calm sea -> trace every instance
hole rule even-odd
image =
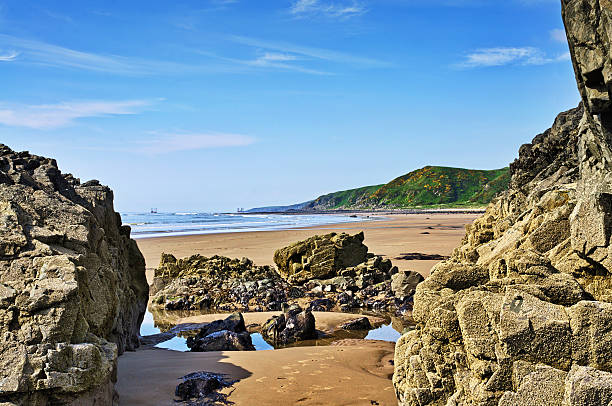
[[[131,226],[132,230],[132,237],[136,238],[183,235],[256,231],[283,230],[303,227],[342,223],[348,223],[367,220],[372,218],[359,217],[355,218],[348,215],[291,215],[259,214],[220,214],[185,212],[178,212],[174,213],[121,213],[123,224]]]

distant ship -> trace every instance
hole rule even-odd
[[[150,213],[155,214],[157,214],[158,213],[157,208],[151,208]]]

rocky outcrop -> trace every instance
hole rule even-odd
[[[120,216],[113,210],[113,193],[109,188],[93,181],[83,183],[69,174],[61,174],[54,159],[32,155],[26,152],[17,153],[0,144],[0,319],[0,403],[16,405],[113,404],[117,355],[139,346],[139,330],[148,297],[144,260],[134,241],[130,239],[130,227],[122,226]]]
[[[203,309],[234,310],[280,310],[281,303],[286,301],[285,291],[287,286],[270,266],[255,266],[252,261],[246,258],[240,259],[235,259],[219,256],[214,256],[209,258],[197,255],[182,259],[177,259],[173,256],[168,254],[162,254],[160,263],[154,274],[154,280],[151,286],[151,300],[154,305],[161,306],[168,310],[199,310]]]
[[[396,346],[394,384],[401,405],[457,405],[461,404],[517,406],[558,404],[566,406],[608,404],[612,398],[612,262],[610,237],[612,230],[612,136],[610,94],[612,77],[610,48],[612,31],[612,2],[599,0],[563,0],[563,13],[578,83],[584,106],[559,115],[552,128],[520,148],[518,159],[511,165],[512,177],[510,189],[490,204],[484,215],[469,226],[463,242],[450,259],[435,266],[430,277],[416,287],[413,316],[418,326],[399,340]]]
[[[241,313],[234,313],[223,320],[217,320],[201,327],[195,337],[188,337],[186,344],[191,351],[196,352],[219,351],[242,351],[255,350],[250,335],[247,330],[245,324],[244,319]]]
[[[348,238],[358,242],[357,249],[360,253],[357,259],[364,259],[361,263],[336,270],[326,279],[311,279],[304,282],[297,282],[289,276],[286,281],[271,267],[254,265],[250,259],[234,259],[218,256],[208,258],[196,255],[180,260],[169,254],[163,254],[151,288],[153,314],[162,307],[167,310],[193,310],[212,309],[224,311],[280,311],[283,304],[299,304],[313,311],[349,310],[359,308],[372,310],[405,313],[412,309],[412,297],[415,285],[423,279],[418,274],[408,271],[404,273],[405,278],[396,279],[394,288],[398,293],[392,293],[391,278],[400,271],[389,260],[369,253],[362,258],[361,253],[367,253],[367,248],[362,242],[362,233]],[[308,261],[315,270],[329,265],[328,256],[312,255]],[[306,246],[308,241],[330,241],[331,236],[316,236],[291,246]],[[351,257],[353,243],[340,243],[340,248],[329,248],[329,250],[350,250],[345,256]],[[346,236],[336,241],[345,241]]]
[[[315,319],[311,311],[307,309],[305,310],[296,305],[290,307],[286,306],[283,312],[280,316],[275,316],[269,320],[262,326],[261,333],[264,337],[275,344],[280,344],[285,345],[297,341],[317,338],[318,334],[315,328]]]
[[[312,279],[323,279],[336,276],[340,270],[357,265],[366,261],[368,249],[363,243],[364,235],[362,232],[352,236],[345,233],[338,234],[334,233],[320,236],[314,236],[306,240],[297,242],[287,247],[277,250],[274,255],[274,260],[282,277],[292,283],[302,283]]]

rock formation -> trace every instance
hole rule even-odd
[[[280,316],[274,316],[270,319],[262,326],[261,333],[265,338],[274,343],[283,345],[302,340],[313,339],[317,338],[318,334],[315,328],[315,319],[311,311],[307,309],[305,310],[296,305],[290,307],[286,306],[283,312]]]
[[[250,335],[247,330],[245,324],[244,319],[241,313],[234,313],[223,320],[217,320],[206,325],[200,328],[199,332],[193,337],[188,337],[187,344],[191,351],[196,352],[219,351],[248,351],[255,350]]]
[[[113,404],[117,355],[139,346],[139,329],[145,311],[148,296],[144,260],[134,241],[130,239],[130,227],[122,226],[120,216],[113,209],[113,193],[109,188],[93,181],[83,183],[69,174],[61,174],[55,160],[32,155],[26,152],[17,153],[0,144],[0,341],[0,403],[10,405]]]
[[[363,243],[364,235],[362,232],[353,236],[343,233],[339,234],[333,233],[321,236],[314,236],[306,240],[295,243],[287,247],[277,250],[274,255],[274,260],[282,277],[293,283],[301,283],[313,279],[322,279],[335,276],[340,270],[358,265],[366,260],[368,249]]]
[[[552,405],[608,405],[612,398],[612,247],[612,106],[610,102],[612,71],[610,47],[612,43],[612,3],[608,0],[563,0],[563,14],[577,79],[584,106],[559,115],[552,128],[520,148],[519,157],[511,166],[512,177],[510,189],[490,204],[485,214],[468,227],[462,246],[456,249],[450,259],[435,266],[429,278],[418,285],[414,299],[414,318],[418,326],[399,340],[396,347],[394,385],[401,405],[496,405],[505,406]]]
[[[335,309],[346,311],[357,308],[404,313],[412,308],[413,287],[423,279],[418,274],[408,271],[395,281],[395,295],[391,287],[391,278],[400,271],[389,260],[367,253],[368,248],[363,243],[363,233],[354,236],[332,234],[313,237],[277,251],[277,257],[286,258],[292,269],[298,262],[308,264],[308,271],[303,269],[300,273],[306,281],[281,272],[287,279],[282,278],[273,267],[265,266],[255,266],[251,260],[244,258],[240,260],[219,256],[208,258],[198,255],[180,259],[168,254],[163,254],[151,288],[153,314],[160,306],[167,310],[191,310],[212,309],[224,311],[280,311],[283,304],[299,304],[313,311],[328,311]],[[325,275],[328,279],[313,279],[316,273]]]
[[[209,258],[197,255],[182,259],[177,259],[173,256],[168,254],[162,254],[160,263],[154,274],[154,280],[151,287],[152,304],[157,305],[162,305],[168,310],[196,310],[212,308],[222,310],[246,310],[251,307],[262,306],[266,310],[280,310],[280,306],[287,298],[278,274],[269,266],[255,266],[251,260],[244,258],[240,260],[219,256]]]

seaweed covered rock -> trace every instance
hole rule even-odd
[[[113,210],[113,191],[95,181],[83,183],[69,174],[61,174],[55,160],[12,150],[0,144],[0,317],[3,321],[0,325],[0,403],[16,405],[112,404],[116,399],[114,384],[117,356],[126,350],[132,350],[139,345],[139,330],[145,311],[148,296],[144,260],[134,241],[130,239],[130,227],[122,226],[120,215]]]
[[[280,310],[280,305],[286,301],[286,292],[288,285],[282,281],[276,272],[270,266],[255,266],[251,260],[244,258],[239,260],[220,256],[215,256],[208,258],[197,254],[187,258],[177,259],[169,254],[162,254],[160,263],[154,274],[154,278],[151,288],[152,304],[160,305],[169,310],[194,310],[207,309],[232,310],[247,310],[251,308],[258,307],[264,310]]]
[[[417,286],[414,301],[415,329],[401,337],[396,346],[394,384],[400,405],[457,405],[461,404],[519,406],[557,404],[567,406],[609,403],[612,395],[610,355],[612,351],[612,244],[612,108],[610,104],[611,74],[612,3],[594,0],[563,0],[563,14],[579,88],[583,98],[582,106],[559,115],[551,128],[520,149],[518,158],[511,166],[512,178],[509,190],[490,204],[485,214],[468,227],[465,238],[449,260],[434,266],[430,277]]]
[[[332,233],[325,235],[318,235],[277,250],[274,254],[274,260],[282,277],[292,283],[302,283],[312,279],[321,279],[336,276],[340,270],[357,265],[366,261],[368,249],[363,243],[364,236],[362,232],[351,236],[345,233],[338,234]]]

